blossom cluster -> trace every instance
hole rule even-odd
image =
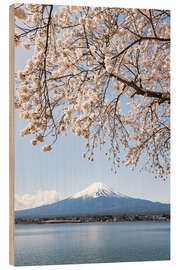
[[[170,15],[168,11],[137,9],[61,6],[59,10],[51,5],[36,5],[28,4],[15,7],[16,28],[15,41],[16,46],[22,45],[25,50],[33,50],[33,56],[27,61],[24,70],[18,72],[15,104],[19,112],[20,118],[27,121],[27,125],[21,132],[22,136],[31,134],[35,137],[31,141],[33,146],[44,142],[47,136],[52,136],[52,144],[41,147],[43,152],[51,151],[59,135],[67,135],[68,130],[81,137],[87,141],[84,156],[93,162],[95,150],[104,146],[109,150],[104,152],[108,160],[112,160],[112,169],[116,172],[121,162],[128,166],[135,167],[142,155],[146,154],[148,165],[146,167],[160,176],[168,174],[169,170],[169,146],[170,130],[169,123],[170,83]],[[125,111],[120,98],[124,96],[127,102]],[[22,21],[26,24],[26,30],[23,32]]]

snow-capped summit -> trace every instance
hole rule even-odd
[[[108,186],[101,182],[97,182],[90,185],[90,186],[83,190],[77,193],[70,197],[71,199],[84,198],[95,198],[103,196],[106,197],[119,197],[128,197],[120,193],[115,192]]]

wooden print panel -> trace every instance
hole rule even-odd
[[[15,266],[74,264],[143,261],[170,260],[170,167],[169,163],[170,143],[170,10],[65,6],[26,4],[21,3],[10,6],[10,263]]]

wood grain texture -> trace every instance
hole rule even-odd
[[[10,151],[9,156],[9,208],[10,206],[9,213],[9,218],[10,216],[9,225],[9,263],[14,266],[14,5],[9,6],[9,103],[10,101],[9,108],[9,147]]]

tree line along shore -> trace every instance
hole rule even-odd
[[[122,222],[127,221],[131,222],[138,221],[169,221],[170,219],[170,215],[168,214],[163,214],[159,215],[136,215],[126,216],[128,215],[114,216],[109,215],[103,216],[93,216],[73,217],[64,217],[44,218],[21,218],[15,219],[15,224],[42,224],[61,223],[79,223],[98,222]]]

